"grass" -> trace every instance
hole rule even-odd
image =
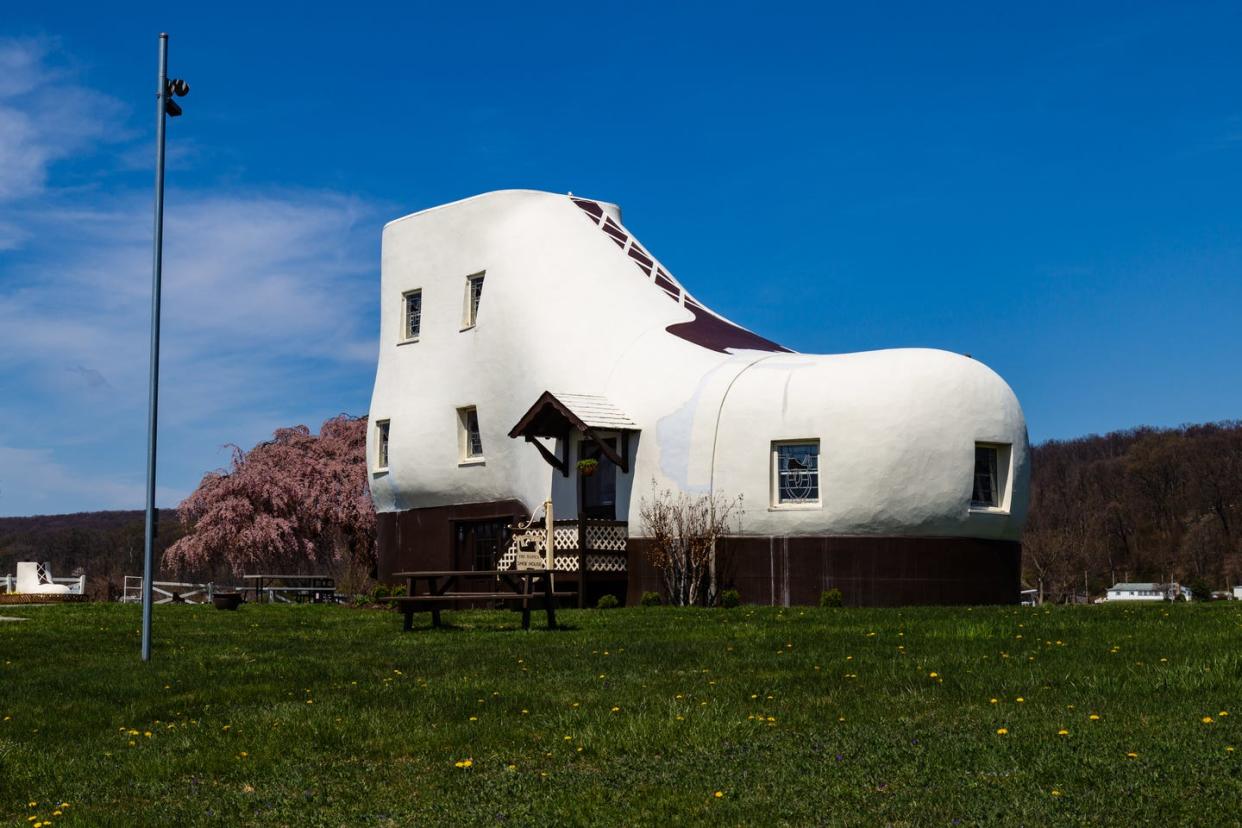
[[[997,608],[680,610],[663,608],[563,612],[564,630],[520,632],[513,613],[448,613],[451,629],[400,633],[396,614],[331,607],[247,606],[232,614],[205,607],[157,607],[153,662],[139,663],[138,607],[115,605],[3,608],[26,622],[0,624],[0,823],[29,826],[69,802],[50,825],[109,825],[720,824],[1090,824],[1102,822],[1237,824],[1242,791],[1242,605],[1042,608]]]

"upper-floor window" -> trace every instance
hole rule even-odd
[[[422,290],[420,289],[406,292],[402,296],[402,328],[401,341],[406,342],[415,341],[420,337],[421,327]]]
[[[477,316],[481,300],[485,273],[479,273],[467,277],[463,327],[468,328],[474,326],[477,321]]]
[[[982,510],[1007,510],[1006,489],[1008,482],[1011,446],[1003,444],[976,443],[971,501],[971,508]]]
[[[389,465],[389,439],[390,421],[386,420],[381,420],[376,422],[376,434],[375,471],[382,471],[387,469]]]
[[[819,441],[789,441],[772,443],[773,485],[773,505],[819,504],[820,500],[819,473]]]
[[[477,409],[472,406],[458,410],[459,432],[459,444],[461,460],[464,462],[481,460],[483,456],[483,449]]]

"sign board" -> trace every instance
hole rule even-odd
[[[519,547],[516,559],[516,568],[519,570],[541,570],[546,568],[546,563],[543,554],[536,548],[532,548],[526,549]]]

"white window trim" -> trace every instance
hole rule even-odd
[[[770,447],[769,465],[770,483],[770,494],[768,511],[793,511],[822,510],[823,504],[822,447],[820,438],[803,438],[801,439],[792,439],[772,440]],[[779,447],[790,445],[806,445],[813,444],[817,447],[817,499],[813,501],[780,502],[779,463]]]
[[[387,419],[375,420],[375,459],[376,465],[372,470],[376,475],[388,472],[391,460],[391,420]],[[384,440],[385,431],[387,435],[387,450],[381,450]],[[379,465],[382,454],[387,454],[385,458],[388,462],[383,465]]]
[[[466,276],[461,331],[473,329],[477,324],[477,309],[473,308],[472,297],[473,282],[477,279],[485,281],[486,271],[480,271]]]
[[[407,300],[409,296],[416,294],[422,295],[422,288],[418,288],[405,291],[401,294],[398,345],[404,345],[418,342],[421,337],[421,312],[422,306],[420,302],[420,327],[418,335],[411,337],[406,337],[405,334],[408,328],[407,305]]]
[[[969,504],[969,513],[984,515],[1010,515],[1013,475],[1012,444],[981,440],[973,444],[971,454],[971,486],[970,497],[973,498],[974,484],[974,450],[978,448],[991,448],[997,451],[997,477],[996,484],[998,488],[997,506],[985,506],[977,505],[971,500]]]
[[[473,405],[457,407],[458,439],[458,466],[484,465],[486,461],[486,454],[469,455],[468,413],[474,411],[477,419],[478,411],[477,406]],[[481,425],[480,423],[480,442],[482,445]]]

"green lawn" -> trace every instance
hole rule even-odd
[[[1242,604],[1040,609],[997,608],[676,610],[664,608],[563,612],[563,630],[521,632],[512,613],[449,613],[452,629],[400,632],[396,614],[333,607],[247,606],[232,614],[207,607],[157,606],[153,662],[140,664],[137,606],[3,607],[0,615],[27,617],[23,623],[0,623],[0,823],[29,826],[69,802],[52,824],[91,825],[740,824],[1090,824],[1099,822],[1237,824],[1242,817]]]

